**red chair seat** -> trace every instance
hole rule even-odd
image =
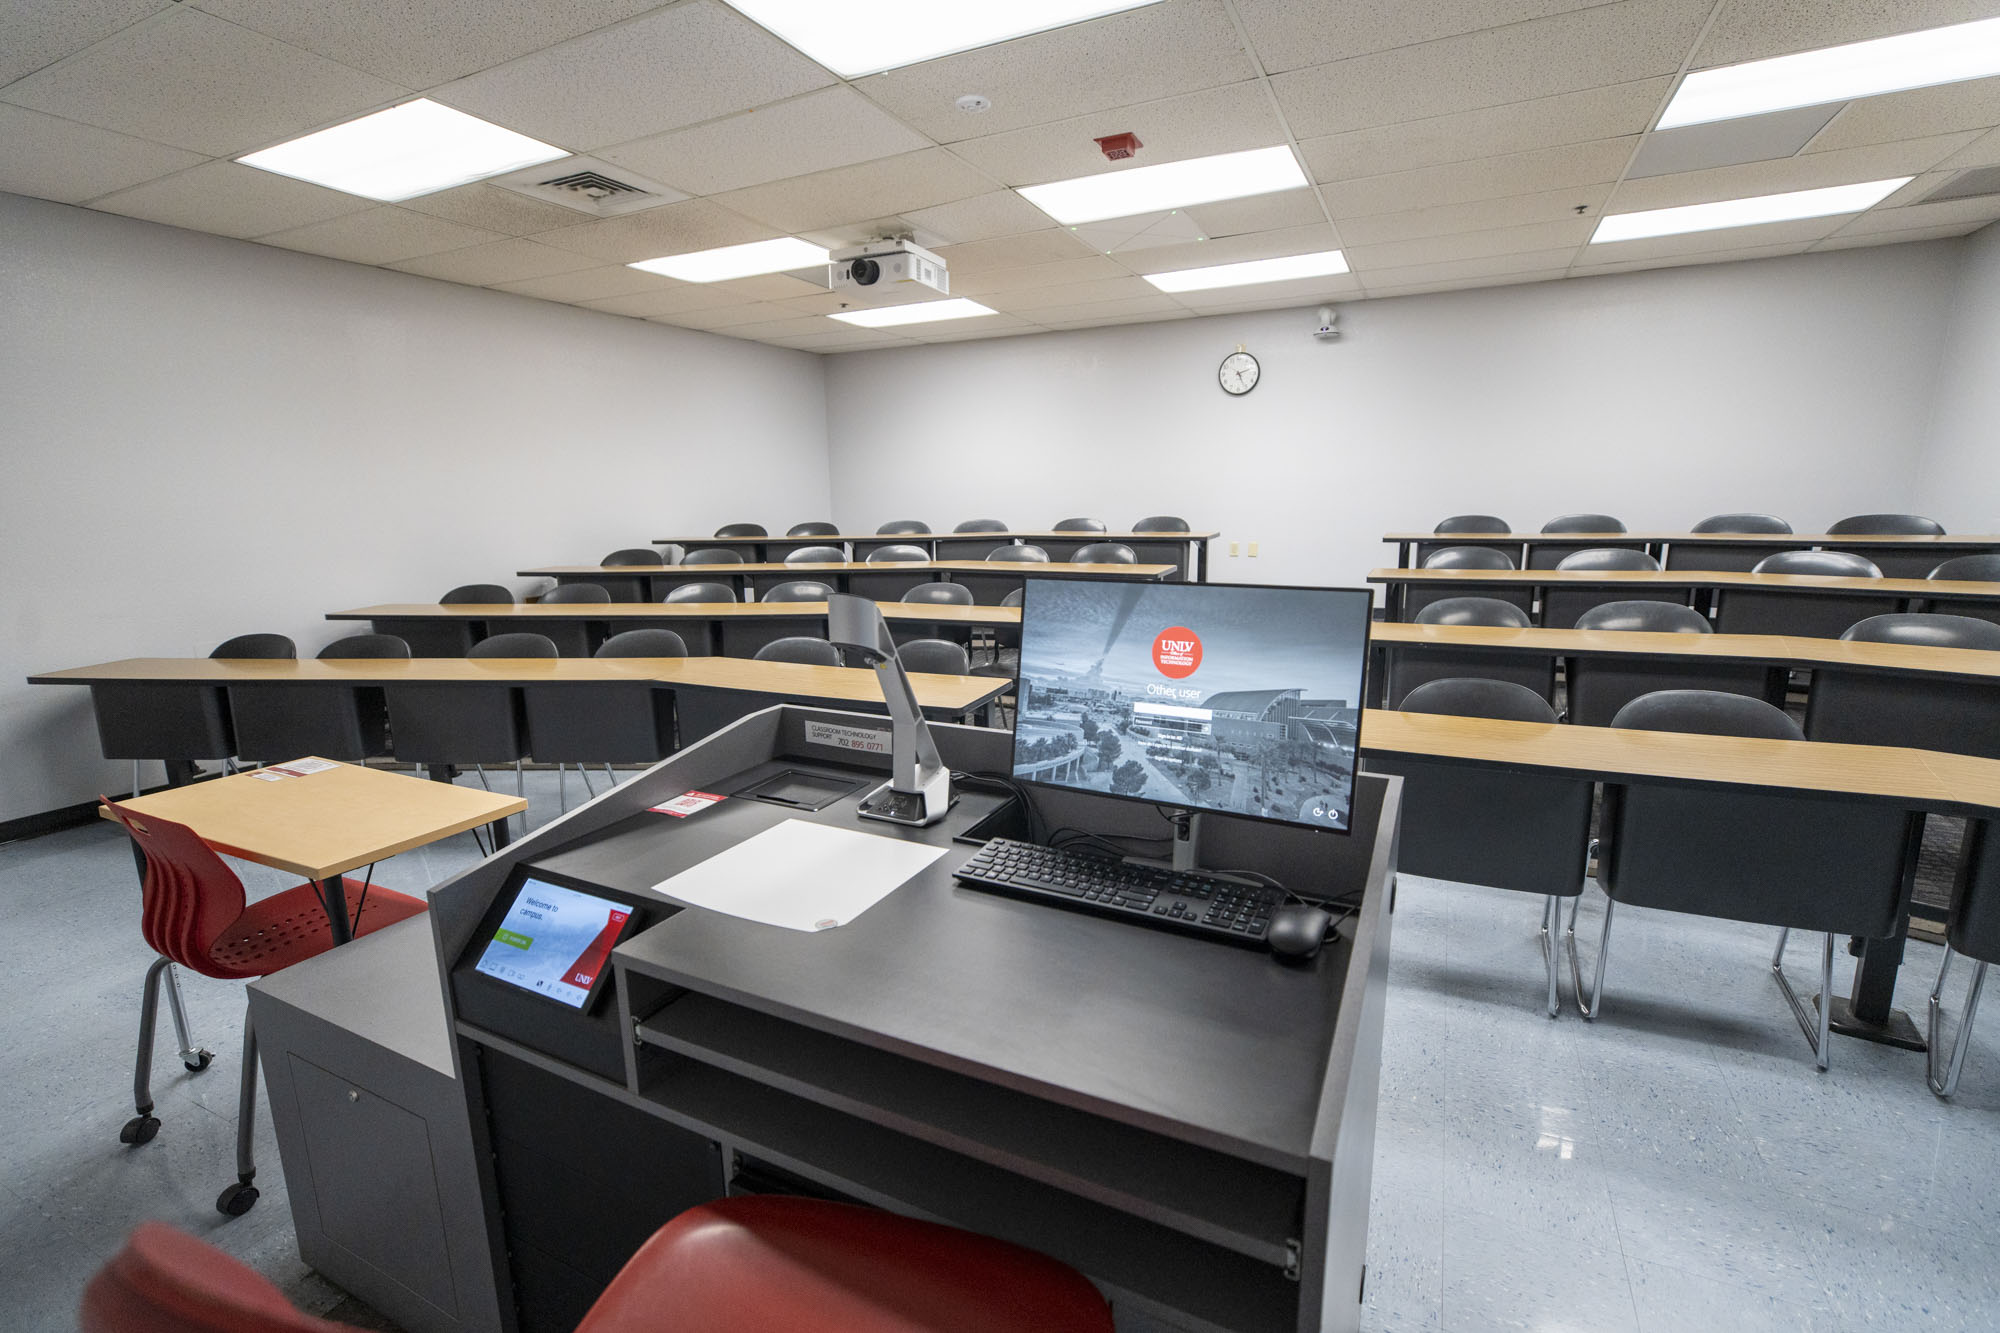
[[[1113,1320],[1105,1300],[1083,1276],[1047,1256],[989,1237],[858,1206],[779,1196],[750,1196],[719,1200],[690,1209],[664,1226],[630,1259],[577,1328],[577,1333],[888,1333],[1111,1333]]]
[[[81,1333],[350,1333],[351,1326],[313,1318],[294,1310],[275,1286],[240,1262],[200,1240],[158,1222],[144,1222],[130,1235],[124,1249],[95,1274],[83,1293],[78,1324]]]
[[[265,976],[325,951],[331,944],[330,924],[313,885],[303,884],[251,903],[210,945],[208,957],[234,977]],[[426,910],[423,900],[375,885],[368,888],[363,902],[363,882],[352,878],[342,878],[349,921],[357,923],[352,931],[357,938]]]

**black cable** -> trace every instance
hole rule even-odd
[[[961,786],[1003,790],[1013,796],[1023,813],[1027,834],[1026,841],[1038,844],[1043,843],[1042,821],[1024,785],[1010,775],[1001,773],[953,771],[950,775],[952,782]]]

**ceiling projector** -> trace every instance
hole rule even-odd
[[[858,246],[830,252],[829,288],[861,303],[900,303],[927,291],[949,295],[949,281],[946,265],[938,256],[907,239],[874,240]]]

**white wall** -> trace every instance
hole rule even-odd
[[[1917,495],[1917,509],[1938,519],[1950,532],[2000,533],[2000,225],[1992,225],[1966,239],[1947,332],[1943,368]]]
[[[6,440],[5,488],[0,488],[0,756],[0,819],[51,809],[127,786],[130,766],[100,760],[85,690],[23,684],[28,673],[132,656],[202,655],[233,633],[279,630],[298,639],[302,655],[365,625],[327,623],[324,612],[381,601],[430,601],[458,582],[503,581],[533,563],[591,563],[613,548],[737,519],[788,524],[829,510],[823,371],[813,356],[229,240],[3,194],[0,198],[0,425]]]
[[[1210,577],[1255,582],[1355,584],[1394,555],[1377,537],[1461,512],[1495,513],[1529,529],[1564,511],[1609,512],[1636,528],[1680,528],[1717,511],[1778,512],[1806,532],[1846,513],[1901,508],[1915,500],[1915,466],[1932,396],[1959,243],[1950,241],[1346,304],[1338,342],[1314,342],[1310,308],[832,356],[827,373],[835,516],[846,527],[910,516],[941,524],[990,515],[1026,528],[1085,513],[1119,526],[1163,511],[1224,532]],[[1260,358],[1263,381],[1246,398],[1229,399],[1216,387],[1216,364],[1241,342]],[[1257,560],[1224,556],[1228,538],[1261,543]],[[2000,330],[1989,317],[1984,364],[1990,371]]]

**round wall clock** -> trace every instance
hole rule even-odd
[[[1258,361],[1246,351],[1240,349],[1224,358],[1219,367],[1218,380],[1223,391],[1233,396],[1240,396],[1248,393],[1257,385],[1260,375],[1260,367]]]

